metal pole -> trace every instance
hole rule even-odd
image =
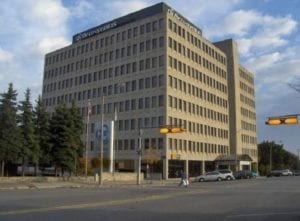
[[[115,166],[116,160],[115,160],[117,145],[117,125],[116,127],[117,119],[117,109],[118,108],[114,107],[115,111],[114,109],[114,132],[113,143],[114,141],[113,150],[113,169],[112,167],[113,172],[113,176],[115,176]]]
[[[140,181],[141,165],[142,148],[142,129],[139,129],[139,142],[137,154],[138,154],[138,163],[137,178],[137,185],[140,185],[141,182]]]
[[[102,102],[101,119],[101,127],[100,125],[101,130],[100,145],[100,164],[99,181],[99,185],[102,185],[103,183],[103,135],[104,135],[103,131],[103,127],[104,111],[104,95],[102,95]]]
[[[86,137],[85,152],[85,175],[87,178],[87,168],[88,154],[88,150],[89,134],[89,119],[90,115],[89,117],[90,100],[88,100],[87,116],[86,114],[87,118],[86,131]]]
[[[300,167],[300,160],[299,155],[300,149],[297,149],[298,153],[298,164],[297,169],[299,169]]]
[[[270,146],[270,173],[272,170],[272,146]]]

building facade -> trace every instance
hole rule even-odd
[[[83,134],[82,139],[87,142],[87,156],[90,158],[99,156],[99,141],[96,133],[102,115],[104,121],[115,121],[114,145],[115,166],[118,171],[136,171],[138,159],[139,137],[142,141],[142,165],[152,166],[153,170],[162,172],[164,178],[176,177],[182,169],[194,176],[206,170],[215,169],[217,157],[241,154],[248,154],[253,162],[257,161],[255,108],[253,75],[239,64],[236,44],[231,40],[215,43],[210,42],[202,36],[202,31],[166,4],[160,3],[116,19],[73,36],[73,41],[71,45],[47,54],[45,58],[43,89],[43,100],[49,112],[54,111],[55,106],[60,102],[70,103],[74,100],[79,107],[85,123],[87,123],[87,109],[90,102],[93,114],[87,126],[89,131],[88,138]],[[165,135],[159,134],[159,128],[177,126],[187,129],[184,133],[170,133]]]

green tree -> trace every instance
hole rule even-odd
[[[258,145],[258,152],[259,160],[258,158],[259,170],[260,174],[265,175],[267,175],[271,170],[278,169],[296,169],[297,161],[297,157],[289,152],[285,150],[282,144],[278,144],[273,141],[264,141]],[[271,161],[272,163],[272,168],[270,168],[271,166]]]
[[[17,101],[16,103],[17,96],[17,92],[13,88],[13,84],[10,82],[7,92],[1,94],[0,105],[0,150],[1,172],[1,176],[4,176],[4,170],[5,164],[10,163],[16,163],[19,157],[20,150],[21,146],[21,133],[18,127],[17,122]]]
[[[56,167],[61,169],[62,173],[65,171],[74,172],[76,167],[76,163],[78,163],[78,157],[82,154],[83,146],[81,141],[80,136],[82,132],[82,120],[78,111],[78,110],[73,103],[72,108],[67,108],[65,104],[61,103],[56,108],[54,112],[50,121],[50,125],[49,129],[51,136],[50,140],[51,146],[51,151],[53,158],[54,163]]]
[[[52,161],[51,152],[51,147],[49,142],[50,138],[49,127],[49,120],[50,116],[49,115],[46,111],[46,109],[42,101],[41,95],[40,97],[39,95],[37,102],[36,100],[36,104],[34,112],[34,116],[35,134],[37,138],[37,142],[40,150],[40,158],[39,162],[40,166],[44,167],[46,166],[50,166]]]
[[[81,139],[81,136],[83,132],[84,127],[83,125],[83,121],[78,107],[76,107],[75,102],[72,102],[71,108],[69,109],[71,117],[70,120],[71,129],[71,133],[72,137],[71,136],[72,143],[72,147],[76,152],[75,159],[75,169],[77,169],[80,165],[79,161],[80,162],[79,158],[82,157],[83,152],[84,148],[84,145]]]
[[[25,94],[25,100],[20,102],[20,104],[19,108],[20,112],[19,118],[21,131],[23,140],[22,145],[21,151],[22,165],[22,174],[24,177],[25,170],[24,170],[26,162],[35,164],[35,173],[36,175],[39,160],[41,153],[36,137],[34,129],[33,114],[33,109],[32,105],[30,101],[30,93],[31,93],[29,88],[27,88]]]

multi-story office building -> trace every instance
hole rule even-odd
[[[102,115],[105,121],[113,120],[117,114],[115,134],[115,162],[117,170],[134,170],[137,166],[137,150],[139,145],[138,138],[142,138],[143,163],[155,164],[155,169],[163,171],[164,178],[177,176],[180,170],[184,169],[193,175],[215,167],[215,161],[218,157],[242,154],[249,154],[249,161],[257,162],[254,89],[253,75],[239,65],[236,44],[232,41],[212,43],[203,37],[201,30],[163,2],[116,19],[73,36],[73,44],[46,55],[43,88],[43,99],[48,111],[51,112],[59,102],[69,103],[75,100],[86,123],[88,101],[92,106],[93,115],[88,126],[90,132],[87,146],[89,158],[99,156],[99,147],[95,129]],[[159,127],[180,126],[187,129],[184,133],[170,133],[165,135],[159,134]],[[218,166],[229,166],[219,162]],[[87,136],[83,134],[83,141]]]

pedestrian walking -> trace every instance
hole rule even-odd
[[[186,187],[188,187],[189,183],[189,182],[187,174],[182,171],[181,174],[181,180],[179,184],[179,186],[183,186],[182,185]]]

